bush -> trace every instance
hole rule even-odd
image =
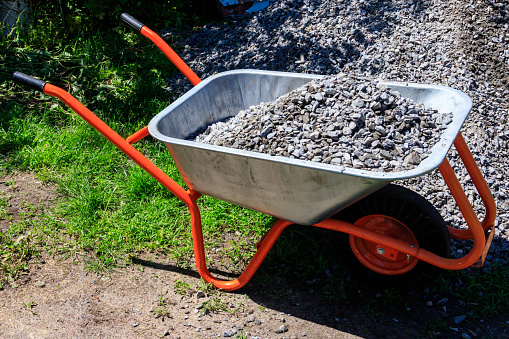
[[[203,21],[220,19],[219,13],[214,0],[168,0],[164,1],[150,0],[139,1],[129,0],[73,0],[61,1],[54,0],[50,1],[32,1],[35,22],[58,20],[57,24],[62,23],[69,32],[84,32],[110,29],[119,25],[120,16],[123,12],[127,12],[148,26],[158,29],[165,27],[176,27],[180,28],[186,25],[195,25]]]

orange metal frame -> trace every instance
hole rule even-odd
[[[479,221],[458,180],[447,159],[438,167],[468,225],[468,230],[461,230],[449,227],[450,236],[457,239],[473,239],[473,246],[470,252],[462,258],[454,259],[444,258],[412,244],[339,220],[327,219],[313,226],[347,233],[384,246],[394,253],[402,252],[439,267],[452,270],[462,269],[474,265],[482,265],[485,258],[493,237],[493,229],[496,213],[496,205],[487,185],[460,132],[454,144],[485,206],[486,213],[483,222]],[[211,283],[218,288],[230,291],[243,287],[253,276],[283,230],[293,223],[283,220],[278,220],[262,238],[257,245],[258,249],[242,274],[236,279],[229,281],[220,280],[213,277],[207,269],[206,263],[200,212],[196,201],[202,194],[190,190],[186,191],[131,145],[149,134],[146,127],[124,139],[71,95],[62,89],[47,83],[42,92],[60,99],[171,192],[185,203],[190,212],[195,258],[198,272],[207,283]],[[151,39],[188,78],[195,86],[200,80],[160,37],[144,26],[141,30],[142,34]]]

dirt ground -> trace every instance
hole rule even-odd
[[[20,279],[16,288],[7,285],[0,292],[0,338],[152,338],[157,337],[180,338],[244,337],[277,338],[390,338],[427,337],[456,338],[509,338],[509,325],[506,319],[469,320],[468,315],[457,325],[457,316],[463,315],[461,302],[451,299],[444,301],[443,296],[411,291],[403,297],[404,304],[394,304],[377,313],[379,294],[366,298],[361,289],[349,292],[346,299],[332,304],[327,302],[317,282],[310,281],[298,283],[275,279],[274,287],[262,289],[252,282],[236,293],[219,292],[208,289],[202,284],[196,271],[178,268],[166,259],[146,255],[133,259],[134,264],[108,275],[104,275],[88,272],[83,265],[43,255],[32,260],[29,273]],[[39,206],[38,211],[48,207],[55,198],[54,189],[37,180],[33,175],[24,173],[1,179],[0,190],[4,196],[8,196],[12,220],[0,220],[0,229],[6,230],[10,222],[18,220],[26,205]]]

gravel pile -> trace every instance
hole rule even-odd
[[[397,171],[414,168],[430,154],[431,147],[438,141],[442,130],[452,121],[452,114],[441,114],[400,95],[374,80],[342,74],[313,81],[269,103],[263,103],[240,112],[230,119],[212,125],[193,139],[199,142],[316,162],[375,171]]]
[[[204,78],[222,71],[245,68],[311,73],[329,75],[343,73],[371,76],[390,81],[403,81],[446,85],[465,92],[473,101],[474,107],[463,127],[462,132],[497,202],[498,214],[495,239],[488,257],[488,262],[507,256],[509,233],[509,200],[506,195],[509,188],[509,125],[507,117],[509,112],[509,3],[499,0],[424,0],[414,1],[396,0],[392,1],[342,0],[279,0],[254,15],[235,18],[222,25],[208,25],[190,33],[186,39],[176,41],[174,46],[179,54],[200,77]],[[460,228],[465,227],[465,223],[440,175],[435,172],[401,184],[418,192],[437,207],[448,224]],[[448,157],[477,213],[482,215],[484,209],[472,183],[458,156],[453,152]],[[192,86],[181,75],[167,80],[170,90],[181,95]],[[453,241],[453,255],[462,256],[469,250],[469,241]],[[173,30],[168,30],[161,33],[171,41]]]

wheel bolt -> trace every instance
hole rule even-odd
[[[385,254],[385,250],[382,248],[377,248],[376,250],[378,254],[383,255]]]

